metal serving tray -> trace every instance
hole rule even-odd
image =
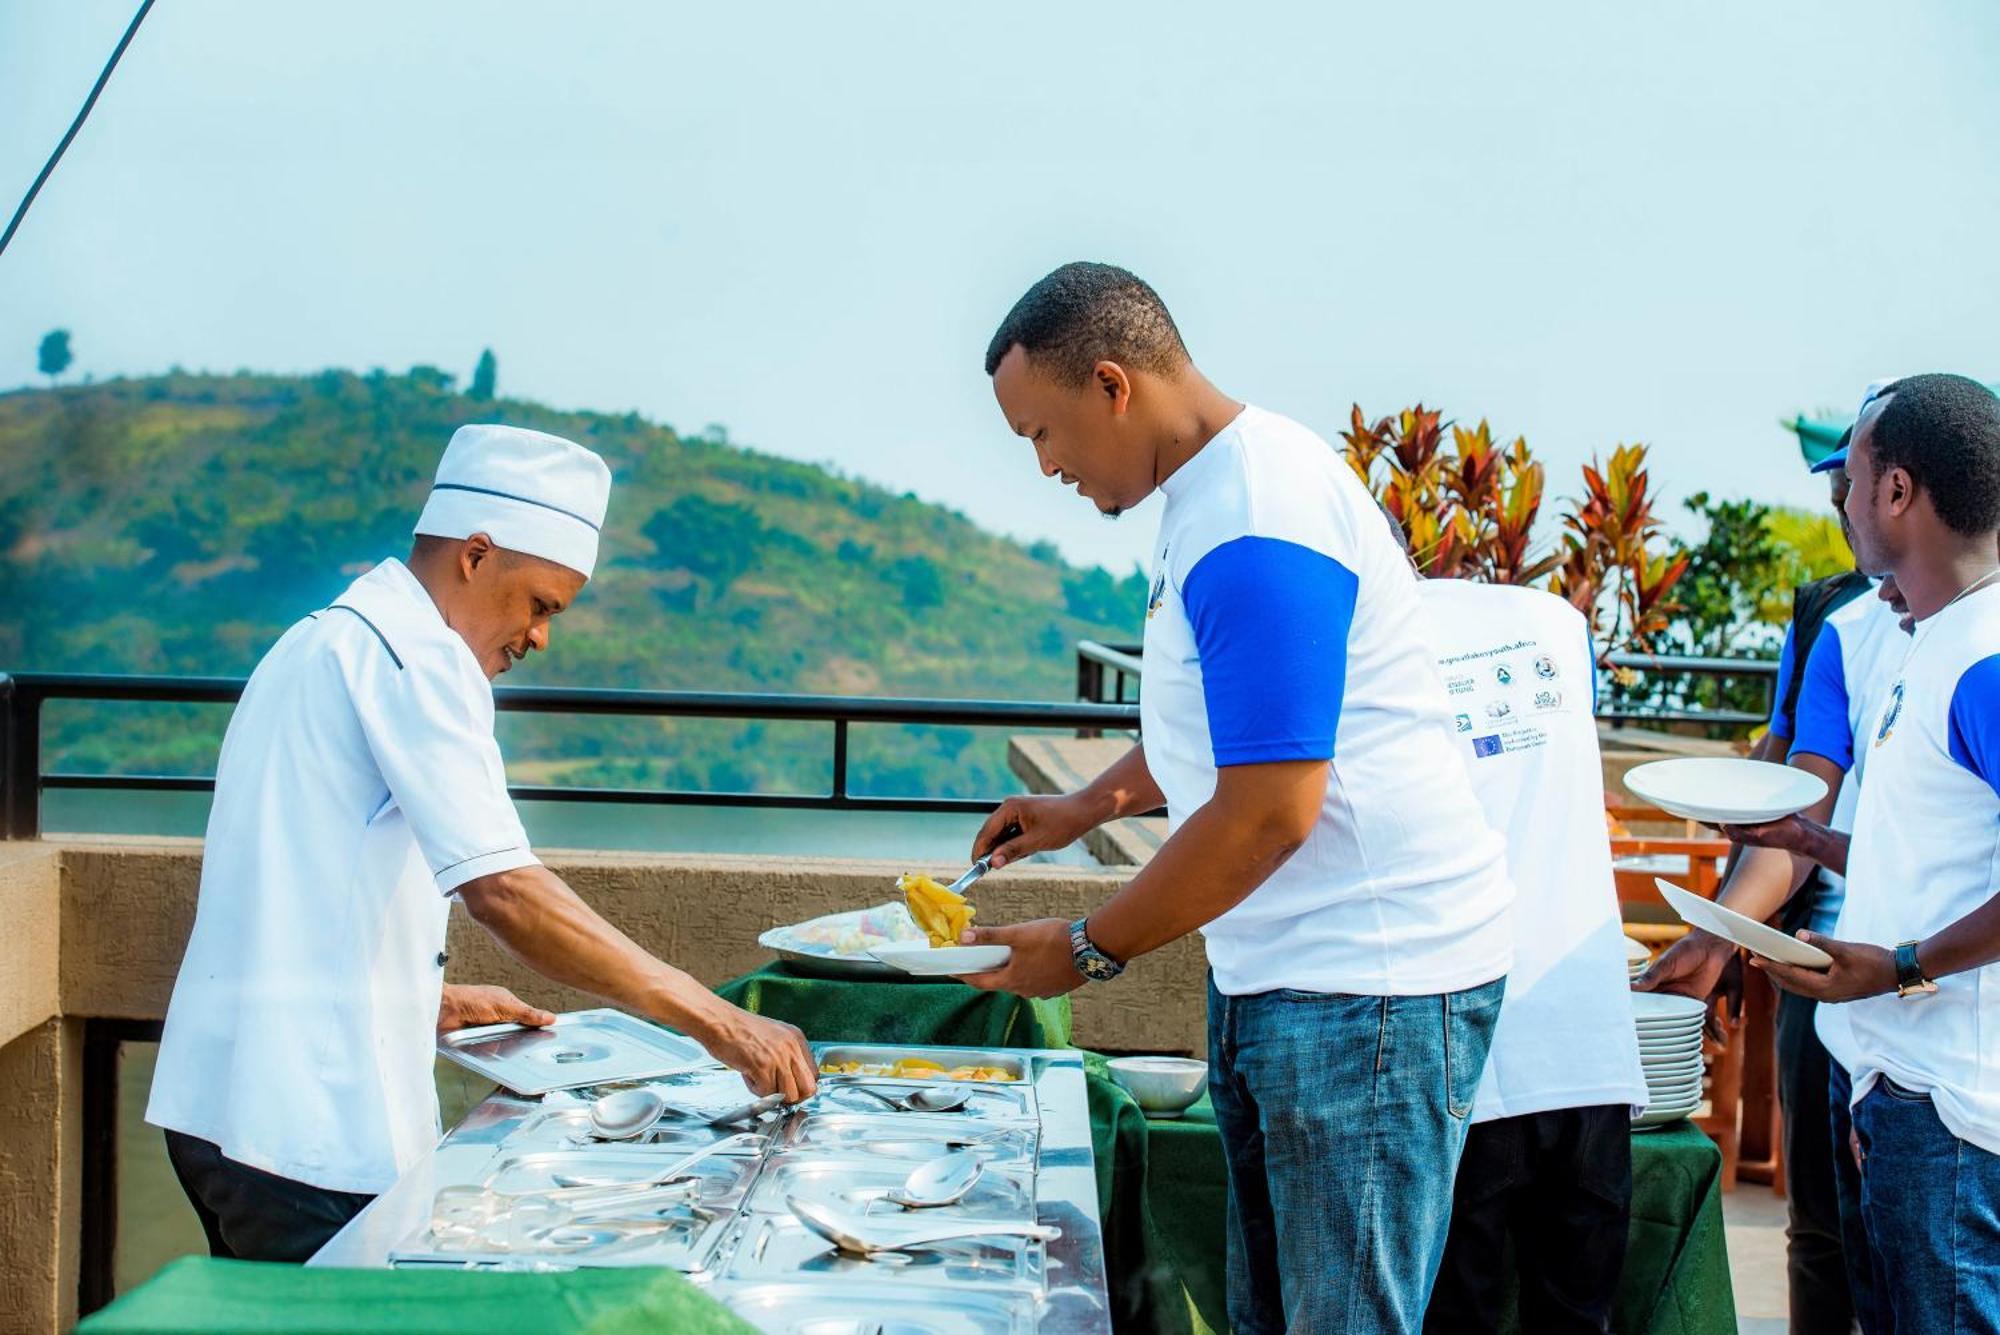
[[[787,1196],[798,1196],[823,1203],[848,1216],[883,1216],[901,1222],[946,1222],[964,1219],[999,1222],[1033,1222],[1037,1215],[1032,1173],[988,1167],[961,1201],[946,1207],[907,1210],[884,1199],[903,1185],[910,1172],[909,1163],[875,1157],[846,1157],[785,1153],[767,1159],[744,1208],[759,1213],[790,1215]]]
[[[1003,1084],[1027,1083],[1033,1080],[1032,1062],[1019,1050],[943,1047],[911,1047],[883,1045],[835,1044],[822,1047],[818,1053],[821,1064],[851,1062],[892,1067],[900,1060],[919,1059],[933,1062],[947,1069],[968,1065],[991,1067],[1006,1071],[1015,1078]],[[891,1078],[882,1076],[869,1076],[870,1080]],[[923,1083],[940,1083],[934,1079]]]
[[[723,1128],[666,1116],[640,1135],[613,1143],[594,1139],[588,1107],[571,1105],[544,1108],[525,1116],[501,1143],[510,1150],[543,1149],[593,1150],[618,1146],[645,1148],[665,1152],[688,1153],[739,1133],[745,1128]],[[760,1150],[757,1144],[746,1143],[743,1148],[722,1151],[726,1154],[755,1156]]]
[[[890,1292],[871,1287],[864,1294],[853,1283],[753,1283],[718,1292],[719,1299],[738,1315],[764,1331],[784,1335],[966,1335],[1026,1335],[1036,1329],[1035,1302],[1030,1296],[989,1291],[977,1292],[899,1288]]]
[[[813,1152],[822,1156],[886,1158],[906,1164],[935,1158],[962,1148],[974,1152],[991,1168],[1021,1167],[1032,1171],[1037,1159],[1038,1135],[1034,1126],[980,1121],[946,1115],[897,1114],[885,1111],[882,1115],[812,1115],[790,1121],[781,1134],[780,1145],[787,1152]]]
[[[559,1174],[605,1179],[605,1184],[643,1183],[685,1156],[681,1151],[660,1152],[617,1148],[579,1148],[498,1155],[480,1183],[490,1190],[511,1195],[541,1193],[559,1189],[553,1177]],[[759,1166],[756,1158],[729,1157],[728,1153],[719,1153],[690,1166],[683,1175],[700,1179],[700,1201],[726,1209],[740,1203]],[[759,1146],[749,1143],[743,1152],[755,1157]]]
[[[841,1280],[844,1303],[832,1311],[872,1310],[877,1298],[929,1288],[925,1306],[949,1305],[951,1293],[971,1289],[1041,1293],[1047,1268],[1043,1244],[1029,1239],[998,1237],[967,1239],[865,1257],[846,1255],[791,1216],[746,1215],[732,1231],[712,1268],[732,1282],[774,1280],[789,1276],[795,1281]]]
[[[440,1055],[522,1095],[537,1095],[577,1086],[661,1076],[712,1064],[711,1056],[696,1042],[614,1009],[604,1008],[562,1014],[546,1029],[507,1024],[469,1028],[442,1036],[437,1044]]]
[[[401,1246],[391,1250],[387,1260],[395,1267],[449,1266],[506,1269],[600,1267],[665,1267],[688,1273],[705,1271],[732,1219],[729,1211],[677,1203],[652,1210],[634,1210],[630,1216],[614,1219],[580,1221],[551,1231],[547,1245],[508,1251],[482,1251],[476,1243],[464,1244],[437,1239],[427,1222]]]

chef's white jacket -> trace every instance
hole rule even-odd
[[[435,1143],[440,1129],[432,1071],[450,895],[468,880],[537,862],[509,797],[493,728],[493,693],[473,654],[404,564],[388,559],[357,580],[335,603],[292,626],[258,665],[226,731],[207,832],[196,921],[168,1012],[147,1115],[148,1122],[214,1142],[231,1160],[334,1191],[379,1193]]]

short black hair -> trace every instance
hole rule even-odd
[[[1902,467],[1929,496],[1940,519],[1954,532],[1971,537],[2000,530],[2000,397],[1977,381],[1959,375],[1938,373],[1906,377],[1888,386],[1877,396],[1889,399],[1874,422],[1868,445],[1877,468]]]
[[[993,375],[1008,352],[1016,345],[1065,384],[1081,385],[1098,362],[1108,360],[1130,368],[1171,376],[1189,361],[1187,350],[1164,303],[1152,287],[1124,268],[1096,262],[1073,262],[1056,269],[1029,288],[1008,313],[988,346],[985,361],[986,374]]]

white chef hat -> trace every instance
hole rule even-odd
[[[537,431],[502,425],[467,425],[456,430],[442,457],[431,493],[414,529],[415,534],[460,539],[484,532],[497,546],[551,560],[589,577],[593,570],[610,488],[610,471],[598,455],[566,439]]]

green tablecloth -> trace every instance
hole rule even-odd
[[[341,1270],[185,1257],[76,1327],[79,1335],[353,1335],[649,1335],[663,1330],[682,1335],[755,1335],[755,1328],[735,1317],[674,1270],[609,1269],[540,1274],[413,1270]]]
[[[1633,1198],[1629,1246],[1612,1328],[1628,1335],[1726,1335],[1738,1329],[1724,1243],[1719,1187],[1720,1154],[1714,1144],[1690,1123],[1633,1137]],[[1221,1146],[1206,1098],[1180,1119],[1150,1123],[1147,1193],[1151,1203],[1152,1234],[1164,1260],[1176,1271],[1200,1320],[1217,1331],[1226,1329],[1225,1284],[1226,1185]]]
[[[886,983],[802,977],[775,963],[717,987],[718,995],[742,1008],[797,1025],[814,1042],[868,1042],[904,1045],[995,1046],[1026,1048],[1066,1048],[1071,1046],[1071,1011],[1067,997],[1042,1002],[973,989],[955,981]]]

